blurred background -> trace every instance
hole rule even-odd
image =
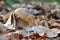
[[[15,9],[21,6],[21,4],[28,3],[30,4],[39,3],[41,2],[49,4],[49,3],[60,4],[60,0],[0,0],[0,13],[3,12],[1,13],[5,13],[13,9]]]
[[[37,2],[41,1],[39,2],[43,1],[49,3],[58,2],[56,3],[60,4],[60,0],[2,0],[5,2],[6,6],[12,6],[13,4],[20,3],[24,3],[29,2],[27,3],[32,2]]]

